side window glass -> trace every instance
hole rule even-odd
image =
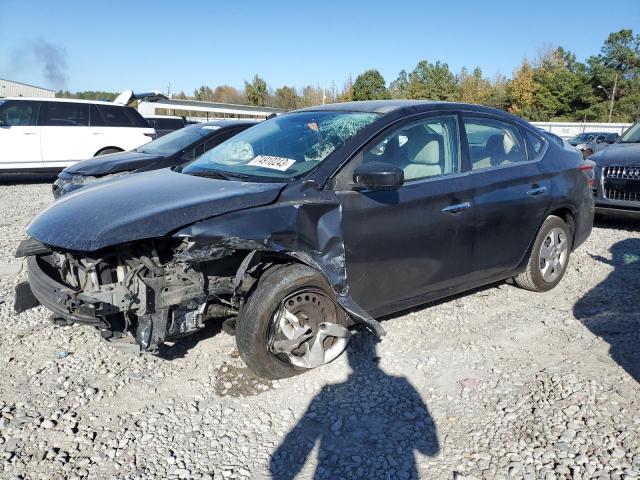
[[[367,147],[363,153],[362,163],[379,162],[392,164],[404,170],[405,182],[455,173],[460,171],[459,160],[459,150],[457,116],[452,114],[443,116],[431,117],[405,124],[384,135],[381,139],[375,140],[373,146]]]
[[[47,102],[47,114],[45,120],[44,125],[49,126],[89,126],[89,111],[90,105],[86,104],[66,102]]]
[[[91,105],[90,110],[90,125],[93,126],[106,126],[106,124],[100,113],[97,108],[96,105]]]
[[[125,112],[125,108],[121,107],[104,105],[99,105],[98,108],[104,118],[106,122],[107,126],[114,127],[129,127],[134,126],[132,122]]]
[[[464,122],[469,148],[472,170],[478,170],[520,162],[528,161],[523,141],[517,127],[508,123],[488,118],[470,118],[466,117]]]
[[[0,101],[0,119],[5,126],[36,126],[38,114],[40,107],[40,102],[34,101]]]
[[[188,150],[182,157],[182,159],[187,160],[192,160],[204,154],[206,150],[205,149],[205,144],[201,144],[197,146]]]
[[[529,160],[534,160],[538,157],[541,152],[544,145],[544,141],[537,135],[528,130],[525,129],[525,137],[527,153]]]

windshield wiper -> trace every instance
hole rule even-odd
[[[202,170],[198,171],[188,172],[188,174],[201,177],[227,180],[231,180],[233,178],[246,179],[250,177],[247,175],[236,173],[227,172],[223,173],[213,170]]]

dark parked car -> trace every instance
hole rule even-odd
[[[464,104],[412,101],[375,101],[334,104],[285,113],[238,134],[181,169],[165,169],[114,179],[54,203],[31,222],[16,255],[27,257],[30,287],[35,298],[63,319],[97,326],[110,341],[134,341],[143,350],[156,350],[163,342],[200,330],[209,319],[224,319],[228,328],[235,328],[237,348],[247,365],[260,376],[280,379],[330,362],[346,348],[352,326],[362,324],[380,335],[385,331],[375,318],[488,283],[511,278],[522,287],[534,291],[548,291],[562,279],[572,250],[585,241],[592,228],[593,208],[589,170],[576,150],[545,139],[531,124],[499,110]],[[35,302],[25,284],[18,286],[16,310],[27,308]]]
[[[593,192],[595,198],[596,212],[600,214],[625,214],[640,215],[640,122],[637,122],[626,131],[617,141],[607,148],[593,155],[588,159],[595,163],[595,182]]]
[[[156,130],[157,137],[159,138],[167,134],[185,127],[189,124],[185,118],[176,116],[159,116],[146,116],[144,117],[148,124]]]
[[[158,169],[183,164],[189,162],[236,134],[256,124],[254,120],[223,120],[193,125],[183,128],[128,152],[121,152],[84,160],[64,169],[58,176],[52,187],[54,197],[58,198],[94,182],[134,173]]]
[[[607,133],[605,134],[600,134],[596,136],[590,141],[586,143],[578,145],[577,148],[582,151],[583,158],[588,158],[592,155],[604,149],[617,141],[620,135],[616,133]]]
[[[596,136],[605,134],[608,132],[584,132],[577,135],[568,140],[571,145],[576,147],[579,145],[588,143],[592,141]]]

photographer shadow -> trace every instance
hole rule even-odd
[[[386,374],[378,365],[379,359],[376,355],[376,339],[369,335],[355,335],[348,350],[348,358],[352,371],[345,383],[326,385],[312,401],[304,415],[289,433],[272,456],[269,467],[273,479],[278,479],[309,478],[310,474],[302,471],[305,461],[318,442],[319,446],[317,461],[313,478],[320,479],[354,478],[379,479],[415,479],[419,477],[415,452],[430,456],[436,455],[439,451],[439,444],[435,425],[419,394],[406,378]]]
[[[606,341],[610,346],[610,355],[636,382],[640,382],[640,303],[640,239],[630,238],[618,242],[611,247],[612,261],[600,256],[592,256],[595,260],[611,265],[614,269],[605,280],[591,290],[574,305],[574,316],[578,319],[594,334]]]

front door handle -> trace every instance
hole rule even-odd
[[[33,135],[37,134],[37,132],[23,132],[23,135]]]
[[[543,194],[547,192],[547,187],[541,186],[543,187],[537,187],[530,189],[532,190],[527,191],[527,195],[532,196],[538,196]]]
[[[453,214],[461,212],[470,208],[471,205],[470,202],[464,202],[462,203],[453,205],[446,207],[441,211],[444,213],[448,213]]]

